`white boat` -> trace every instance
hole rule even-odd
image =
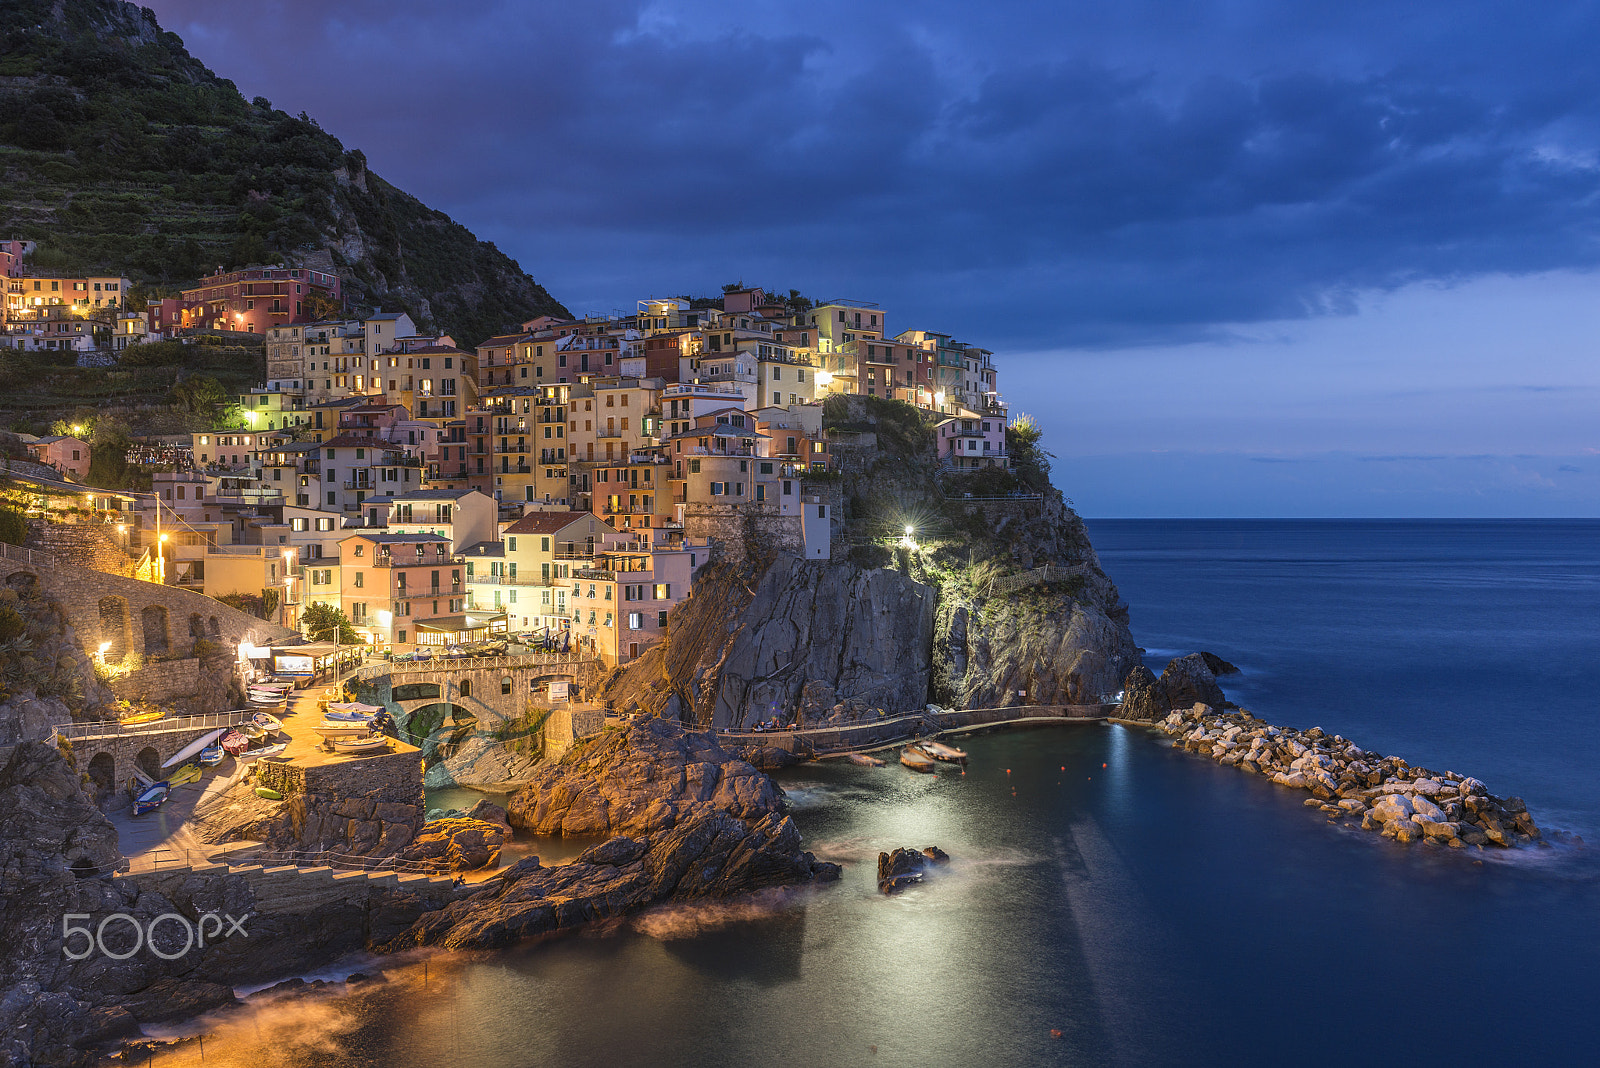
[[[933,740],[926,740],[921,743],[921,749],[930,756],[938,760],[959,763],[964,763],[967,759],[967,754],[964,750]]]
[[[845,756],[850,762],[860,766],[875,767],[884,767],[885,761],[879,758],[863,753],[850,753]]]
[[[329,721],[325,720],[313,729],[325,739],[365,737],[373,733],[370,722],[360,721]]]
[[[182,764],[216,742],[228,728],[219,728],[203,735],[180,750],[176,754],[161,765],[163,769]]]
[[[236,755],[235,759],[242,762],[253,761],[265,757],[277,756],[286,750],[288,743],[279,743],[265,747],[248,750]]]
[[[390,739],[384,735],[370,735],[362,738],[334,738],[331,743],[337,752],[356,753],[374,752],[388,749],[390,745]]]
[[[252,718],[256,725],[264,729],[268,738],[275,737],[282,729],[282,722],[275,717],[265,712],[257,711]]]

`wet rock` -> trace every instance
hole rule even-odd
[[[1207,668],[1216,676],[1239,673],[1240,669],[1236,666],[1220,657],[1207,651],[1201,651],[1198,655],[1202,658]]]
[[[887,894],[896,892],[923,880],[925,873],[931,866],[948,862],[949,856],[936,847],[930,846],[921,851],[903,847],[879,854],[877,868],[877,884],[880,892]]]

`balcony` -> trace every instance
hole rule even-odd
[[[476,575],[467,578],[468,586],[493,586],[497,587],[516,586],[539,586],[546,587],[563,584],[568,580],[561,578],[548,578],[541,576],[516,576],[504,574]]]
[[[520,443],[516,445],[497,445],[493,447],[492,452],[502,454],[526,454],[532,450],[527,446]]]

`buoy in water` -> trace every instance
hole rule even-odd
[[[1064,1036],[1062,1030],[1052,1028],[1050,1032],[1053,1039],[1060,1039]]]

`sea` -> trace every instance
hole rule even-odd
[[[1147,730],[1104,724],[1057,726],[970,738],[970,764],[929,776],[825,761],[779,774],[810,849],[846,866],[840,884],[702,906],[681,906],[488,954],[427,953],[358,963],[390,980],[333,996],[257,1001],[208,1036],[209,1064],[501,1066],[1010,1065],[1592,1065],[1600,1044],[1600,750],[1594,685],[1600,661],[1600,521],[1119,521],[1089,523],[1103,566],[1118,584],[1152,669],[1183,653],[1208,649],[1241,668],[1222,680],[1230,699],[1273,723],[1322,729],[1432,769],[1474,774],[1498,794],[1522,796],[1554,844],[1508,852],[1405,846],[1326,820],[1297,793],[1177,749]],[[875,859],[880,849],[939,845],[953,860],[922,885],[890,898],[874,891]],[[188,1046],[158,1063],[202,1063]]]

